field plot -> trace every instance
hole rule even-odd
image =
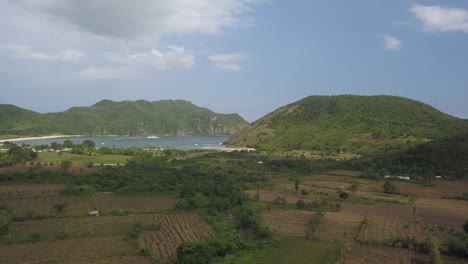
[[[305,237],[308,226],[309,221],[316,213],[308,211],[292,210],[274,210],[272,211],[267,211],[263,212],[261,216],[263,223],[267,225],[271,229],[276,232],[282,235],[290,236]]]
[[[346,243],[342,245],[342,249],[340,258],[336,264],[395,264],[395,263],[402,264],[428,263],[426,256],[418,254],[412,251],[405,250],[392,248],[382,247],[378,247],[364,246],[357,244]]]
[[[302,181],[333,181],[337,182],[344,181],[348,179],[347,177],[333,175],[323,174],[313,174],[315,175],[306,176],[302,177]]]
[[[371,207],[370,205],[355,204],[349,203],[342,203],[342,209],[338,212],[327,212],[323,218],[315,235],[317,237],[324,240],[335,241],[348,241],[352,240],[357,231],[360,224],[365,218],[369,211]]]
[[[74,164],[86,165],[90,162],[93,162],[95,164],[124,164],[127,160],[131,158],[131,156],[119,155],[104,155],[90,156],[77,154],[67,153],[65,152],[60,155],[58,153],[48,152],[43,152],[38,154],[39,162],[44,163],[50,163],[59,164],[63,161],[70,161]]]
[[[35,197],[52,196],[57,195],[65,188],[65,184],[31,184],[27,185],[0,185],[0,201],[12,199],[30,198]]]
[[[59,163],[56,163],[53,165],[51,167],[49,163],[41,163],[44,164],[39,167],[34,166],[26,164],[27,165],[20,164],[14,165],[16,166],[0,168],[0,173],[17,173],[15,172],[22,173],[26,173],[31,171],[32,170],[36,171],[55,172],[61,172],[62,170]],[[76,174],[80,174],[91,173],[96,171],[96,168],[89,168],[88,166],[81,164],[72,164],[72,165],[67,171],[67,172]]]
[[[48,241],[35,243],[23,244],[4,245],[0,246],[1,264],[31,263],[40,264],[45,263],[64,263],[68,264],[95,263],[99,264],[110,263],[124,264],[127,263],[143,264],[150,263],[148,259],[137,255],[135,247],[128,241],[124,240],[124,236],[116,236],[112,237],[106,237],[79,239],[72,239],[56,241]]]
[[[349,188],[350,184],[351,183],[337,181],[333,181],[327,180],[329,181],[323,180],[310,180],[304,179],[306,180],[301,181],[301,184],[307,186],[317,187],[333,189],[344,189],[342,190]],[[339,176],[333,176],[336,177],[341,177]]]
[[[290,204],[295,204],[298,200],[302,199],[306,202],[311,202],[312,200],[313,199],[308,199],[300,196],[298,195],[287,194],[285,193],[267,190],[258,190],[259,198],[260,202],[261,201],[273,202],[278,196],[286,198],[286,202]],[[257,190],[248,190],[243,192],[247,194],[248,196],[252,198],[257,194]]]
[[[288,237],[281,240],[278,248],[275,248],[266,252],[264,258],[259,262],[262,264],[282,264],[286,263],[291,264],[335,264],[339,256],[340,250],[339,245],[330,242],[311,240],[294,237]]]
[[[360,171],[342,170],[332,170],[334,171],[330,171],[326,172],[327,174],[336,175],[352,177],[357,177],[362,175],[362,172]]]
[[[55,212],[54,205],[58,203],[63,203],[67,204],[64,210],[63,214],[69,216],[85,216],[90,210],[99,210],[105,213],[114,209],[125,209],[135,211],[151,211],[166,210],[174,208],[175,204],[175,198],[170,196],[148,196],[144,195],[134,196],[117,196],[109,194],[99,194],[91,196],[52,196],[7,200],[3,203],[12,205],[15,209],[17,215],[22,216],[30,212],[46,215],[57,213]]]
[[[461,196],[464,192],[468,191],[468,181],[440,181],[438,186],[430,187],[426,187],[416,183],[406,182],[394,182],[399,189],[401,193],[410,193],[415,194],[420,197],[433,198],[440,198],[446,196],[448,197],[453,196]],[[383,192],[383,182],[368,185],[363,188],[364,190],[374,192]]]
[[[450,229],[461,231],[461,227],[468,213],[468,203],[461,201],[434,199],[421,199],[417,202],[415,207],[396,204],[385,204],[385,203],[374,205],[367,216],[367,224],[362,231],[362,237],[366,239],[382,239],[396,237],[405,237],[407,236],[416,238],[418,241],[422,241],[430,235],[439,240],[448,238]]]
[[[149,248],[156,252],[160,259],[165,260],[169,260],[175,258],[176,254],[176,250],[179,245],[185,242],[199,240],[210,236],[213,232],[210,226],[204,222],[202,218],[197,215],[162,215],[157,217],[162,223],[162,229],[158,231],[147,231],[142,233],[140,240]]]
[[[115,256],[132,254],[136,249],[134,245],[126,243],[122,244],[123,239],[122,235],[129,231],[134,223],[140,223],[145,224],[155,220],[161,222],[162,228],[157,231],[144,231],[140,237],[140,241],[155,252],[158,258],[165,260],[169,260],[175,257],[177,247],[184,242],[197,240],[208,237],[213,233],[212,229],[202,218],[195,214],[139,214],[141,215],[89,217],[53,219],[31,221],[15,222],[12,227],[12,231],[10,234],[14,241],[30,237],[32,232],[40,234],[41,240],[33,245],[40,244],[48,245],[52,242],[59,242],[64,240],[57,241],[57,236],[65,227],[70,236],[77,242],[78,246],[83,243],[88,244],[95,240],[97,248],[100,246],[98,238],[108,238],[109,240],[116,237],[120,240],[112,243],[116,243]],[[91,228],[95,238],[89,238],[92,241],[76,239],[87,237]],[[93,259],[93,250],[91,256],[84,251],[83,258],[88,258]],[[20,246],[15,244],[17,248],[28,250],[27,245]],[[6,247],[0,247],[0,256],[3,249]],[[18,258],[19,261],[25,258]],[[48,258],[48,255],[43,257]]]

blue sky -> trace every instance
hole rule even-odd
[[[301,0],[294,1],[266,0],[100,0],[0,0],[0,103],[11,104],[41,112],[63,111],[70,107],[91,105],[102,99],[123,100],[137,100],[184,99],[222,113],[238,112],[251,122],[280,107],[310,95],[358,94],[367,95],[387,94],[407,97],[422,101],[452,115],[468,119],[468,2],[464,0],[425,1],[379,0],[338,1],[334,0],[321,1]]]

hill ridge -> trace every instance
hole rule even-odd
[[[134,101],[126,100],[118,102],[107,99],[104,99],[90,106],[84,106],[72,107],[62,112],[46,113],[40,113],[11,105],[0,104],[0,123],[4,124],[0,129],[0,135],[15,135],[28,136],[56,134],[109,135],[175,135],[198,134],[233,134],[249,123],[237,114],[223,114],[217,113],[207,108],[197,106],[186,100],[166,100],[154,101],[140,100]]]

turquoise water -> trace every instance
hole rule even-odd
[[[72,140],[75,144],[79,144],[86,140],[91,140],[95,142],[97,147],[115,147],[119,148],[121,147],[125,148],[136,147],[142,148],[151,147],[159,147],[165,149],[169,148],[174,149],[186,150],[191,149],[202,149],[225,148],[222,144],[229,136],[164,136],[155,138],[147,137],[110,136],[88,137],[81,136],[77,137],[68,137],[48,139],[37,139],[17,141],[15,143],[19,145],[23,144],[38,145],[49,144],[53,142],[62,143],[66,140]]]

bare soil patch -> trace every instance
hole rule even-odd
[[[261,216],[263,223],[267,225],[270,229],[282,235],[291,236],[305,237],[308,226],[309,221],[315,214],[314,212],[297,210],[274,210],[272,211],[267,211],[263,212]]]
[[[193,214],[191,215],[162,215],[157,217],[162,223],[162,229],[158,231],[147,232],[143,232],[140,239],[146,246],[150,248],[163,260],[170,260],[176,258],[176,250],[178,246],[185,242],[199,240],[208,237],[214,233],[211,228],[200,216]]]
[[[23,244],[3,245],[0,246],[0,255],[4,264],[29,263],[41,264],[42,263],[134,263],[143,264],[150,263],[148,259],[137,255],[136,248],[121,236],[115,236],[113,237],[106,237],[79,239],[72,239],[56,241],[49,241],[34,243]]]

